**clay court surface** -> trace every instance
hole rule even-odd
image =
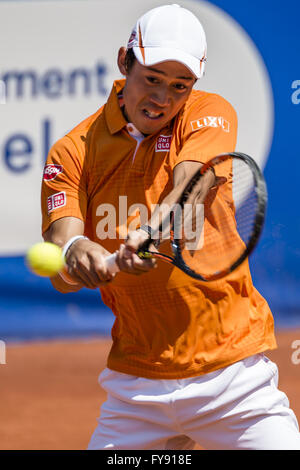
[[[0,449],[41,449],[46,450],[85,449],[96,424],[96,418],[99,414],[100,406],[105,399],[105,394],[100,388],[97,382],[98,375],[105,366],[107,356],[110,346],[110,340],[105,338],[96,338],[91,340],[35,342],[7,346],[6,365],[0,365]],[[300,365],[293,364],[292,359],[293,350],[291,346],[295,340],[300,340],[300,329],[282,330],[277,332],[278,349],[266,354],[278,364],[280,376],[280,389],[287,393],[290,403],[300,423]]]

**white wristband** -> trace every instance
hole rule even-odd
[[[66,253],[73,243],[79,239],[88,239],[88,238],[82,235],[78,235],[69,239],[64,246],[62,250],[62,255],[63,259],[65,259]],[[62,272],[59,273],[59,274],[62,279],[68,284],[76,286],[79,283],[75,282],[71,282],[71,280],[66,278]]]
[[[89,238],[83,235],[78,235],[69,239],[64,246],[62,250],[62,254],[63,258],[64,259],[68,250],[74,242],[78,240],[79,239],[87,239]]]

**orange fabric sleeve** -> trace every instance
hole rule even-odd
[[[76,217],[84,221],[86,216],[87,206],[87,192],[86,175],[83,166],[83,150],[77,146],[70,136],[66,135],[55,143],[52,147],[49,152],[44,170],[41,192],[42,222],[42,233],[44,233],[54,221],[67,216]]]
[[[234,151],[237,137],[237,116],[235,110],[225,99],[218,95],[212,94],[205,94],[205,96],[200,97],[196,100],[184,111],[182,121],[178,128],[173,147],[173,153],[171,156],[171,164],[173,168],[181,162],[190,160],[205,163],[211,158],[220,154]]]

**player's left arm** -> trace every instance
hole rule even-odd
[[[170,164],[173,171],[173,189],[162,202],[160,206],[152,215],[147,225],[154,229],[158,227],[161,220],[164,216],[164,212],[168,213],[176,202],[193,175],[210,159],[222,153],[231,152],[235,150],[237,135],[237,116],[233,107],[220,95],[208,94],[203,98],[202,96],[184,115],[180,132],[173,141],[180,144],[171,146],[170,155]],[[119,266],[126,272],[132,272],[126,268],[132,269],[139,258],[134,254],[137,250],[149,236],[144,232],[140,230],[129,233],[125,246],[121,247],[118,259]],[[201,184],[197,188],[197,203],[201,203],[210,188],[216,183],[215,176],[212,172],[208,172],[205,178],[201,178]]]
[[[201,168],[202,163],[193,161],[185,161],[180,163],[174,168],[173,175],[173,189],[164,199],[161,204],[157,206],[151,217],[146,224],[149,229],[154,233],[158,228],[162,219],[169,216],[169,214],[187,185],[196,172]],[[129,233],[125,245],[121,245],[117,257],[117,262],[121,271],[133,274],[137,274],[136,269],[140,274],[156,266],[156,263],[154,259],[147,260],[148,263],[145,263],[146,260],[142,260],[135,254],[138,249],[150,236],[143,230],[136,230]],[[215,184],[216,180],[215,176],[213,172],[209,172],[201,179],[201,183],[197,188],[197,203],[201,203],[204,198],[211,187]],[[163,239],[169,234],[161,233]],[[167,231],[169,224],[164,224]]]

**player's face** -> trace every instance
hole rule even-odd
[[[126,83],[123,93],[125,108],[125,112],[127,119],[135,125],[138,130],[144,134],[151,134],[155,133],[165,126],[180,110],[188,98],[196,80],[194,76],[187,67],[180,63],[175,61],[170,61],[157,64],[153,66],[143,66],[136,60],[129,74],[126,74]]]

